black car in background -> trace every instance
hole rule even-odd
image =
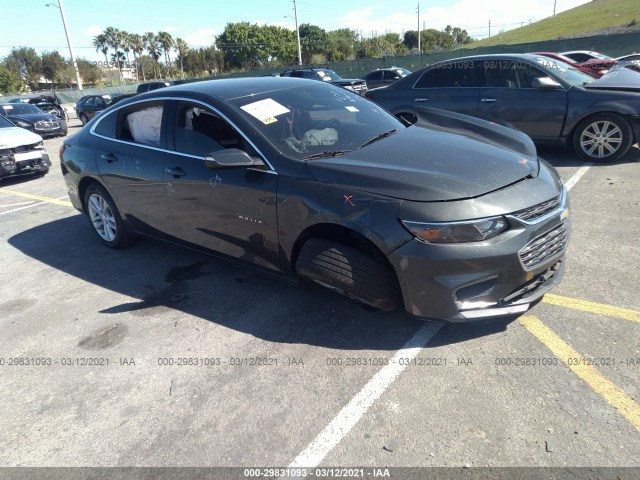
[[[31,131],[39,135],[44,138],[59,136],[66,136],[68,131],[67,123],[65,119],[45,112],[41,110],[36,106],[29,103],[8,103],[0,105],[0,113],[17,126]]]
[[[280,77],[288,77],[312,79],[330,83],[362,95],[366,93],[368,87],[366,81],[362,79],[345,79],[332,70],[324,68],[301,68],[284,71],[280,75]]]
[[[173,85],[174,82],[168,81],[157,81],[153,82],[142,83],[137,86],[136,93],[143,93],[161,88],[167,87]]]
[[[401,67],[392,67],[386,68],[378,69],[360,77],[366,81],[368,89],[378,88],[379,87],[389,85],[413,72],[409,70]]]
[[[35,105],[46,113],[50,113],[68,121],[68,115],[64,109],[60,104],[57,97],[54,95],[37,95],[39,96],[23,97],[11,99],[8,103],[29,103]]]
[[[62,171],[73,206],[85,213],[98,239],[108,247],[123,248],[134,234],[148,236],[246,262],[270,272],[310,280],[386,311],[400,306],[414,315],[460,321],[523,313],[561,280],[570,225],[566,191],[555,169],[537,157],[532,141],[519,131],[442,110],[436,126],[433,115],[408,128],[386,111],[356,94],[322,82],[291,78],[256,77],[207,81],[170,87],[119,102],[64,142],[60,152]]]
[[[75,109],[77,117],[82,123],[84,125],[90,120],[95,117],[97,113],[109,107],[113,102],[113,97],[109,94],[98,94],[96,95],[87,95],[82,97],[76,102]]]
[[[561,61],[543,56],[523,54],[503,54],[460,58],[438,63],[419,70],[387,87],[368,91],[367,97],[397,116],[411,123],[416,121],[419,110],[424,108],[450,110],[518,128],[538,142],[552,142],[572,145],[576,153],[585,160],[606,162],[618,159],[640,138],[640,85],[638,73],[622,68],[612,76],[606,75],[598,80]]]

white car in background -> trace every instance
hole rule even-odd
[[[49,170],[51,163],[47,152],[44,147],[42,137],[30,131],[20,127],[15,126],[12,122],[0,115],[0,180],[12,176],[31,174],[40,175],[46,174]]]

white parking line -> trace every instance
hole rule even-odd
[[[49,204],[50,202],[45,201],[26,206],[3,212],[0,212],[0,216],[12,213],[26,209],[41,205]],[[69,199],[68,195],[64,195],[66,196],[56,198],[55,200],[60,200]]]
[[[573,186],[577,183],[593,164],[592,162],[586,162],[565,184],[567,191],[570,191]]]
[[[390,363],[381,369],[338,414],[308,446],[305,450],[298,455],[288,467],[297,468],[303,467],[312,468],[318,466],[328,453],[344,438],[371,406],[394,381],[411,361],[403,361],[401,366],[400,359],[413,359],[441,329],[444,323],[440,322],[429,322],[419,329],[416,333],[394,356]]]

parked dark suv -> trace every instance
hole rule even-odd
[[[361,95],[365,94],[367,90],[367,84],[365,80],[361,79],[345,79],[332,70],[323,68],[302,68],[285,71],[279,75],[282,77],[291,77],[313,79],[331,83],[333,84],[355,92]]]
[[[174,83],[172,82],[166,81],[158,81],[154,82],[149,82],[138,85],[137,89],[137,93],[142,93],[170,86]]]

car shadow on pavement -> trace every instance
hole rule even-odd
[[[75,215],[35,227],[10,237],[8,243],[27,256],[86,283],[139,300],[111,305],[95,305],[97,315],[129,315],[129,320],[145,322],[152,318],[171,318],[166,312],[179,311],[271,342],[313,345],[336,349],[357,350],[398,350],[424,325],[425,321],[399,311],[387,313],[369,308],[317,285],[291,282],[258,270],[160,241],[144,240],[125,250],[111,250],[99,243],[83,215]],[[428,347],[456,343],[504,331],[513,318],[462,324],[446,324]],[[122,298],[118,295],[98,295],[94,292],[92,298]],[[76,282],[68,288],[84,288]]]

